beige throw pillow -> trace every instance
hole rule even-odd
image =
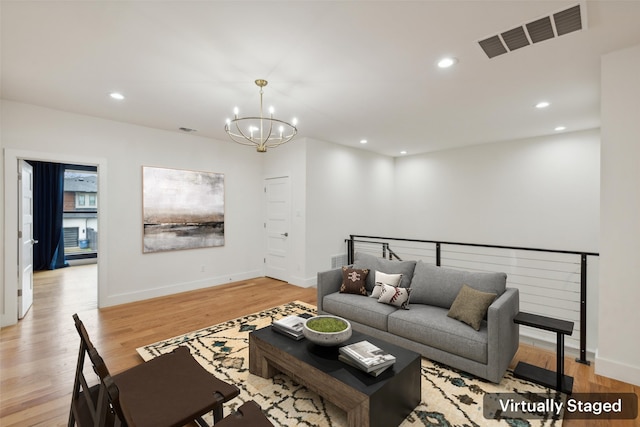
[[[409,288],[396,287],[386,284],[382,284],[382,290],[378,302],[388,304],[405,309],[409,309],[409,300],[411,289]]]
[[[382,290],[382,285],[385,284],[397,287],[399,286],[402,280],[403,274],[389,274],[377,271],[375,273],[375,285],[371,294],[370,297],[375,298],[379,298]]]
[[[496,294],[483,292],[476,290],[465,284],[460,290],[451,307],[447,315],[452,318],[459,320],[469,325],[478,331],[482,321],[487,312],[488,308],[496,298]]]

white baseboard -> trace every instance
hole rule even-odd
[[[292,278],[291,276],[289,283],[300,287],[307,288],[316,286],[317,278],[316,276],[310,278],[306,278],[294,276]]]
[[[257,270],[253,271],[210,278],[189,282],[176,283],[166,286],[139,291],[123,293],[108,296],[101,300],[101,308],[112,306],[154,298],[172,295],[174,294],[216,286],[232,282],[246,280],[261,276],[261,271]]]
[[[640,386],[640,366],[635,366],[626,364],[616,361],[598,356],[596,352],[595,367],[595,372],[596,374],[628,383]]]

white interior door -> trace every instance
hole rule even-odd
[[[18,281],[18,318],[21,319],[26,315],[33,302],[33,244],[35,243],[33,239],[33,181],[32,177],[33,171],[32,166],[23,160],[19,160],[19,204],[18,257],[18,272],[19,276]]]
[[[279,280],[288,281],[289,276],[290,236],[290,223],[291,201],[290,186],[289,177],[279,177],[265,179],[266,221],[265,220],[266,243],[265,270],[265,275]]]

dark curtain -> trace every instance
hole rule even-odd
[[[63,213],[64,191],[64,178],[65,164],[29,161],[33,166],[33,201],[34,219],[33,239],[38,241],[33,250],[34,262],[34,270],[51,270],[67,266],[64,256]]]

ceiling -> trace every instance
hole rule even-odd
[[[241,115],[258,115],[259,91],[253,80],[260,78],[270,81],[264,92],[265,106],[274,105],[278,119],[298,118],[299,137],[314,138],[394,156],[405,150],[410,154],[551,134],[558,125],[566,126],[565,132],[596,128],[600,125],[600,56],[640,43],[640,1],[592,1],[580,3],[587,22],[584,29],[535,44],[489,59],[478,45],[477,41],[574,5],[577,1],[263,1],[1,1],[1,98],[177,132],[180,127],[196,129],[198,135],[227,141],[223,123],[237,105]],[[459,63],[448,69],[439,69],[435,63],[447,54],[457,57]],[[115,90],[127,97],[119,102],[107,96]],[[543,99],[552,105],[539,111],[533,106]]]

